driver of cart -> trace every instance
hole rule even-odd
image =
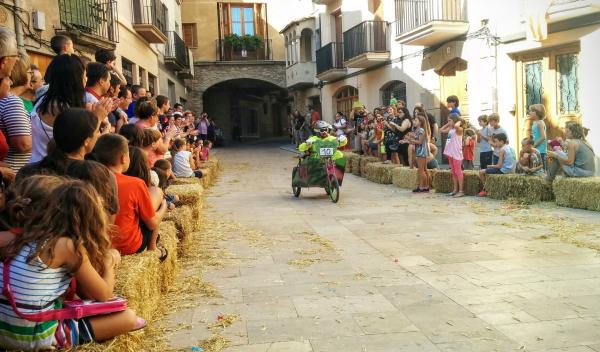
[[[304,154],[305,157],[315,158],[320,159],[318,151],[321,144],[321,142],[337,142],[338,148],[345,146],[348,142],[347,138],[343,135],[336,137],[329,134],[333,127],[328,123],[322,120],[321,120],[316,123],[314,130],[316,134],[307,140],[299,146],[299,151]],[[332,159],[336,167],[343,171],[345,168],[345,164],[346,160],[344,155],[341,151],[336,149],[332,156]]]

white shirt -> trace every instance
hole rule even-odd
[[[342,128],[342,126],[347,124],[346,120],[343,118],[341,118],[341,119],[333,124],[333,125],[336,129],[336,136],[338,136],[345,135],[345,131]]]
[[[193,177],[194,173],[191,168],[189,160],[191,153],[190,151],[183,150],[176,153],[172,161],[172,169],[174,174],[178,177]]]
[[[32,153],[31,157],[30,162],[37,162],[43,159],[47,154],[47,145],[49,141],[53,138],[53,126],[50,126],[43,122],[39,116],[37,111],[40,104],[41,100],[34,107],[30,115],[31,121],[32,143]]]

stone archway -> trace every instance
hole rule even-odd
[[[195,111],[200,112],[204,110],[203,95],[209,88],[219,83],[237,79],[247,79],[267,82],[275,86],[285,89],[286,87],[285,62],[243,62],[227,63],[197,62],[194,66],[194,79],[191,80],[191,86],[192,90],[188,94],[190,101],[191,108]]]

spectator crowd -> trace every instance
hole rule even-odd
[[[148,251],[154,252],[160,261],[170,255],[161,243],[158,229],[165,214],[181,204],[179,200],[168,193],[168,183],[177,178],[203,178],[208,171],[201,167],[218,137],[219,131],[214,120],[205,113],[198,115],[162,95],[155,95],[138,85],[129,85],[115,64],[115,52],[107,50],[96,51],[94,61],[75,53],[71,39],[64,36],[53,36],[51,45],[56,54],[43,75],[17,47],[15,36],[10,30],[0,28],[0,228],[1,285],[10,284],[14,302],[5,294],[0,299],[0,343],[1,349],[38,350],[57,347],[58,333],[68,337],[71,345],[104,340],[145,326],[146,322],[130,310],[81,318],[37,322],[26,319],[19,313],[36,313],[51,312],[59,298],[64,295],[74,278],[78,298],[103,302],[113,298],[115,269],[123,256]]]
[[[439,168],[438,159],[438,136],[440,140],[442,152],[448,163],[453,181],[453,190],[449,195],[456,197],[464,197],[463,170],[475,170],[475,148],[479,144],[479,177],[484,185],[487,175],[520,173],[526,176],[543,176],[550,186],[560,170],[567,177],[589,177],[595,174],[595,156],[593,148],[586,140],[587,130],[575,121],[568,121],[563,128],[563,135],[548,141],[545,106],[541,104],[533,104],[528,107],[526,138],[520,141],[521,147],[518,156],[508,138],[508,133],[500,124],[500,116],[496,113],[478,116],[478,126],[472,125],[468,119],[461,117],[458,96],[450,96],[446,98],[447,121],[440,127],[432,114],[420,103],[415,104],[411,114],[404,101],[392,97],[388,106],[377,107],[370,111],[360,104],[354,107],[351,117],[344,116],[343,112],[338,112],[331,127],[336,136],[346,136],[350,142],[347,147],[359,154],[380,158],[383,163],[399,164],[418,169],[419,185],[413,192],[418,193],[430,192],[430,178],[428,170]],[[296,110],[290,116],[290,126],[293,138],[292,143],[297,146],[310,136],[319,117],[311,107],[305,116]],[[482,189],[477,196],[483,197],[487,196],[486,190]]]

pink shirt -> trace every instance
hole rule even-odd
[[[453,128],[449,133],[447,138],[445,147],[444,151],[444,155],[455,160],[463,160],[462,136],[457,134],[455,129]]]

